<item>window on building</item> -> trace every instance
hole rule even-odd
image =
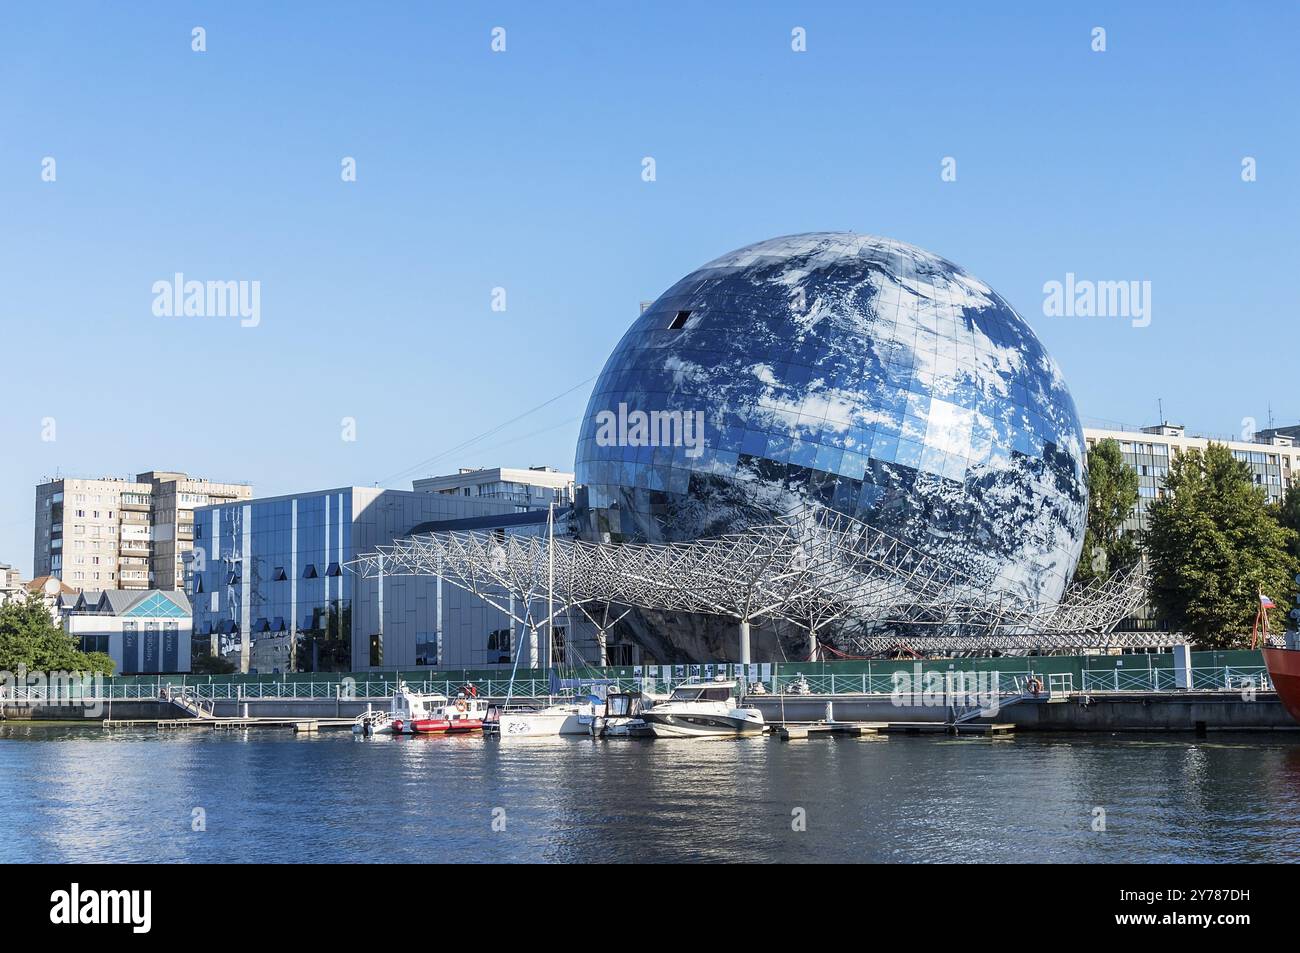
[[[326,573],[327,577],[336,577],[341,575],[341,569],[338,562],[332,562],[328,565]]]
[[[420,666],[435,666],[439,664],[439,646],[435,636],[425,634],[417,635],[415,665]]]
[[[276,566],[273,572],[273,581],[287,581],[287,574],[282,566]]]
[[[109,653],[109,635],[99,634],[101,635],[85,635],[81,636],[81,651],[89,653],[94,652]]]
[[[307,579],[313,579],[318,578],[318,574],[314,564],[309,563],[305,567],[302,578]]]
[[[692,314],[691,310],[683,310],[677,312],[669,325],[669,330],[679,330],[683,328]]]
[[[489,632],[487,639],[488,662],[508,663],[512,660],[513,646],[512,630],[507,627]]]

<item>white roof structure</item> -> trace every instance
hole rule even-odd
[[[719,537],[675,544],[595,543],[567,537],[501,536],[488,532],[441,532],[406,537],[353,561],[349,567],[368,578],[389,575],[437,575],[499,606],[509,594],[528,604],[548,597],[554,607],[578,607],[591,618],[590,608],[612,606],[728,616],[745,623],[779,619],[796,625],[847,655],[874,655],[902,646],[917,650],[960,653],[1169,643],[1167,634],[1125,633],[1121,639],[1110,634],[1117,623],[1135,610],[1145,594],[1141,565],[1102,583],[1070,589],[1059,604],[1043,607],[1022,602],[865,523],[820,506],[809,505],[776,520]],[[548,619],[525,618],[526,624],[543,625]]]

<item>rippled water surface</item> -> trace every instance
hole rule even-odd
[[[360,739],[341,731],[301,737],[280,731],[104,731],[96,726],[0,725],[0,861],[654,861],[726,859],[757,861],[1227,861],[1300,860],[1300,736],[1018,736],[1012,739],[905,737],[855,740],[826,738],[788,743],[768,739],[659,741],[566,739],[500,742],[479,737]],[[206,831],[191,830],[195,807],[204,811]],[[1095,808],[1104,809],[1106,831],[1093,831]],[[806,819],[806,831],[793,830],[798,808]]]

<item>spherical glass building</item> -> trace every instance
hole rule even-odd
[[[903,242],[847,233],[815,233],[766,240],[723,256],[683,278],[642,313],[614,350],[594,387],[575,454],[579,525],[588,539],[674,541],[715,535],[789,511],[810,498],[857,517],[1027,603],[1048,604],[1060,599],[1081,550],[1086,516],[1085,445],[1077,412],[1061,373],[1025,321],[987,285],[946,260]]]

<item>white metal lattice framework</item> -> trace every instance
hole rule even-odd
[[[595,622],[591,609],[612,606],[728,616],[741,622],[741,661],[748,661],[748,623],[761,620],[782,620],[808,631],[810,647],[820,643],[841,654],[874,655],[902,645],[922,651],[970,652],[1076,648],[1168,642],[1168,636],[1111,633],[1117,623],[1134,611],[1143,599],[1145,579],[1140,565],[1105,582],[1072,588],[1058,604],[1037,605],[970,575],[863,522],[811,504],[765,524],[714,538],[671,544],[599,544],[563,536],[553,538],[464,531],[433,533],[402,538],[348,564],[361,575],[437,575],[503,609],[508,596],[527,607],[538,597],[551,602],[544,619],[525,614],[519,621],[535,628],[576,606]]]

